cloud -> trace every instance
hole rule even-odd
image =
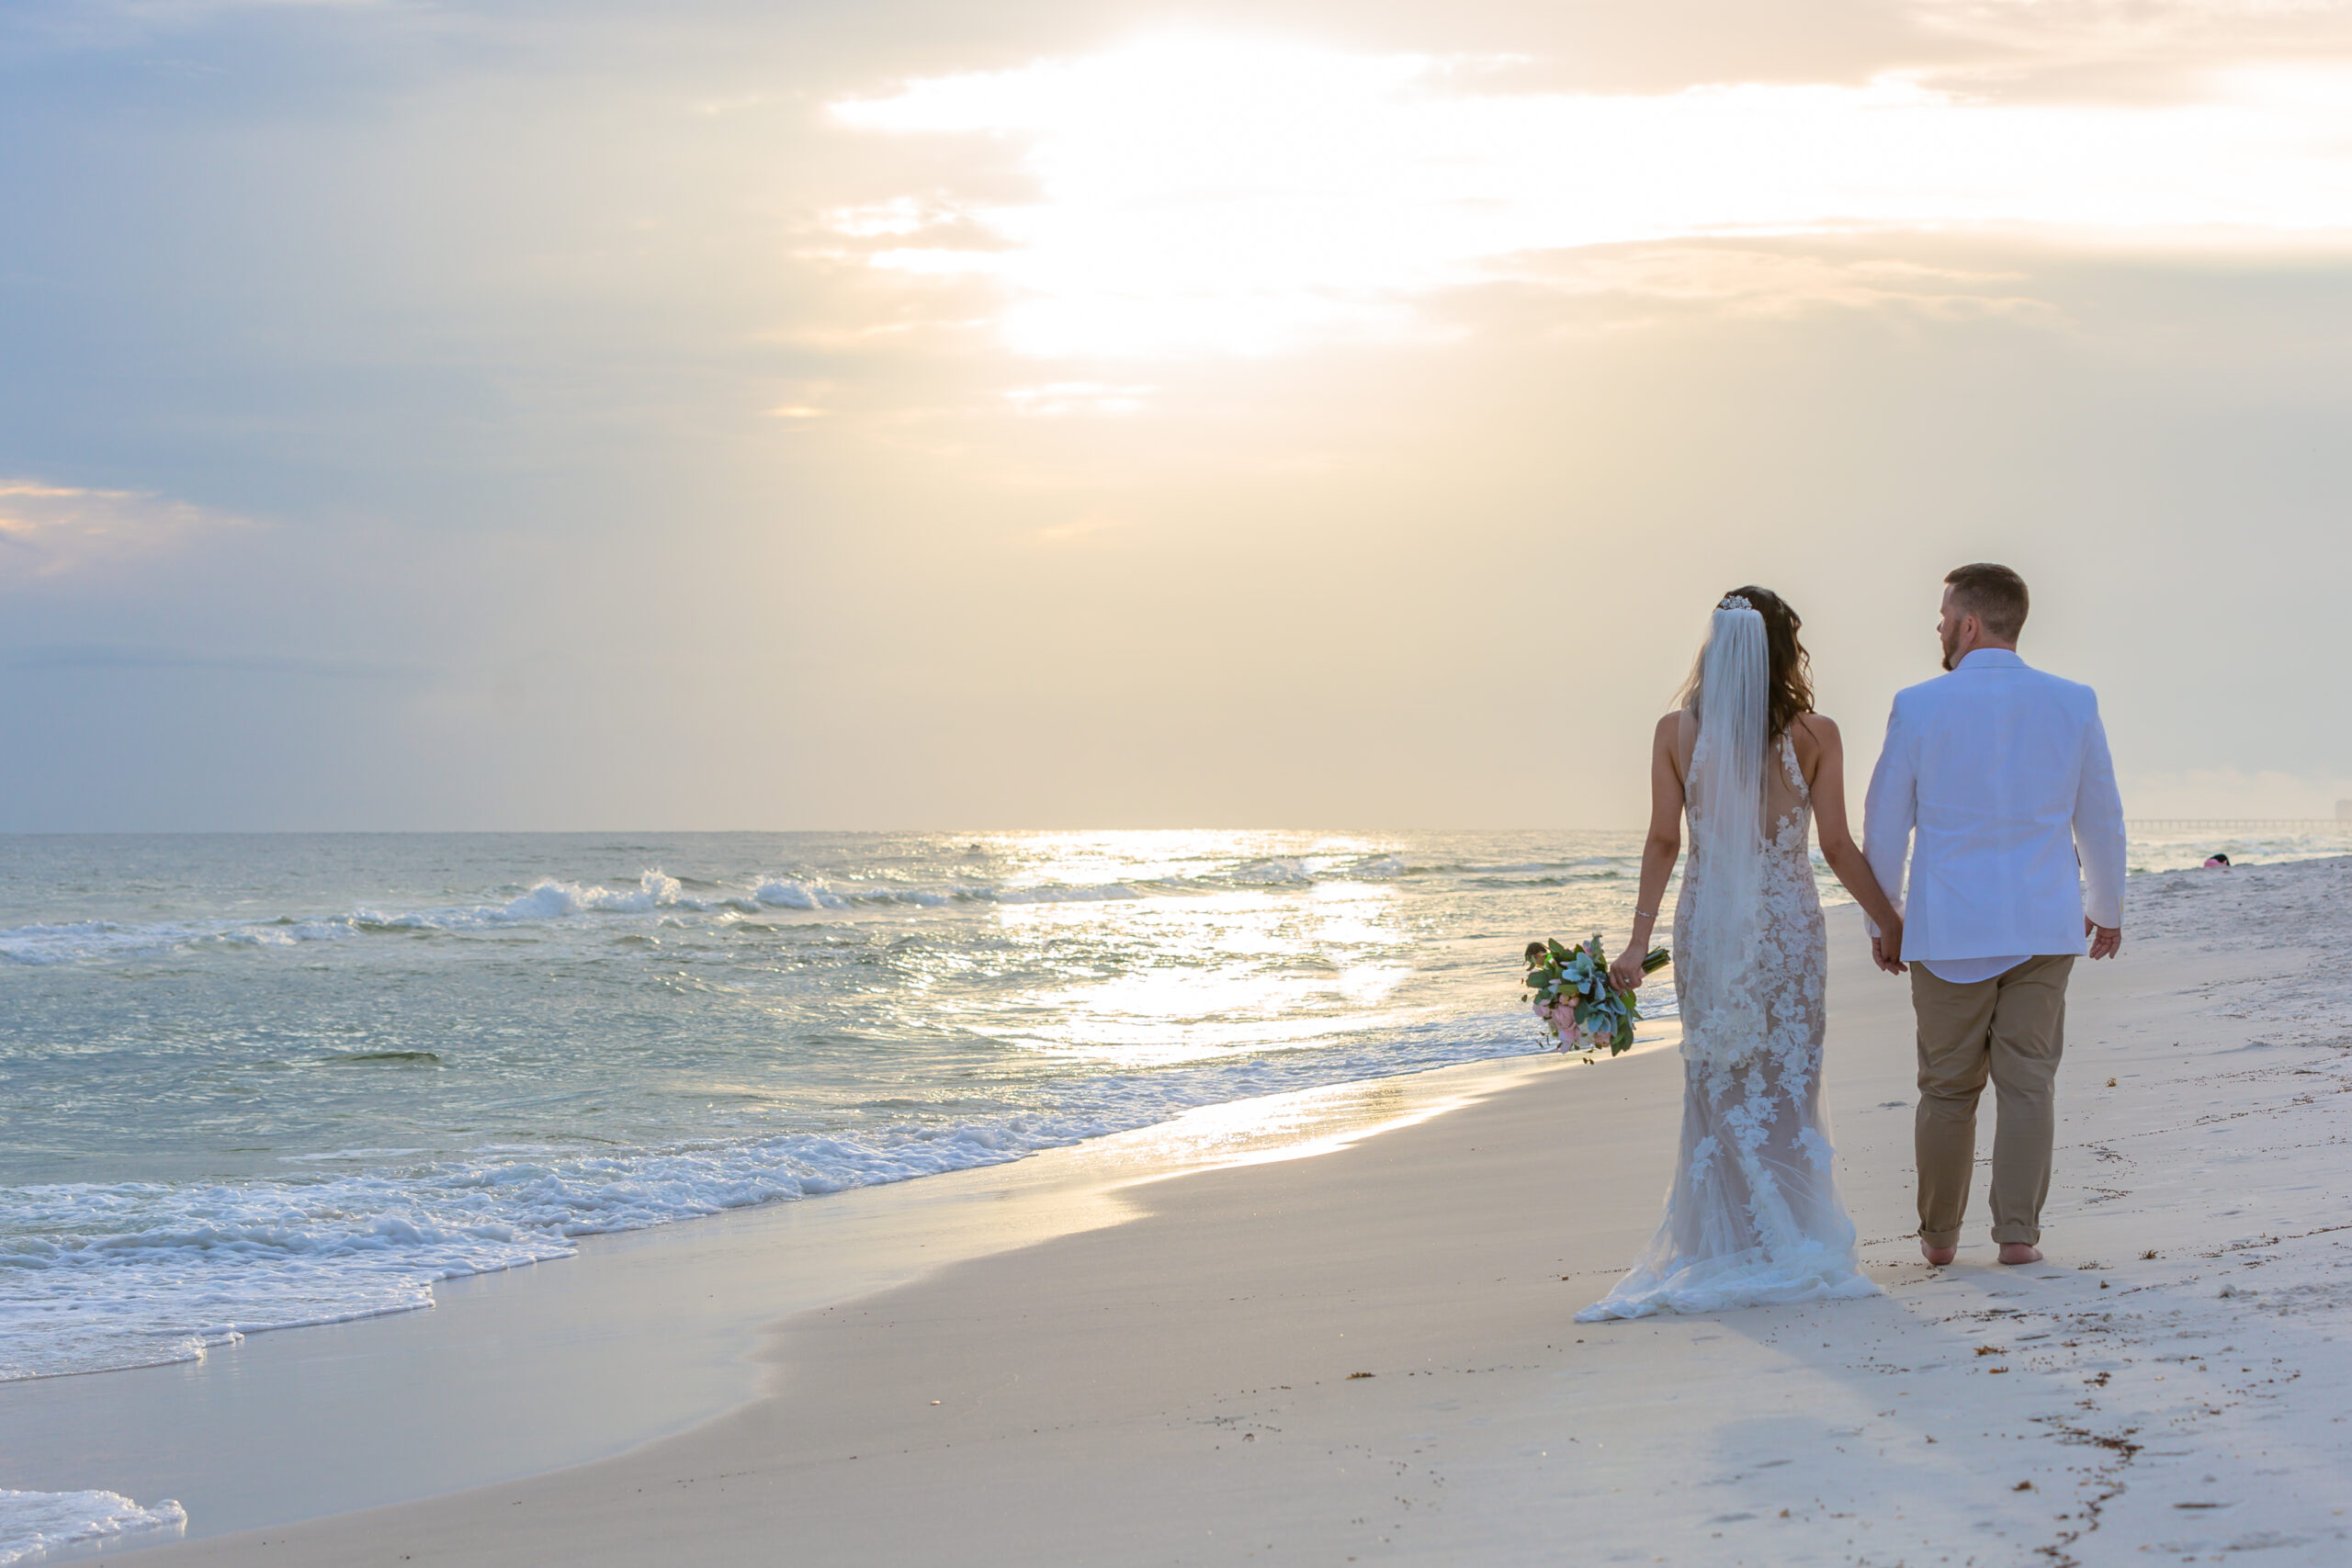
[[[2001,317],[2048,327],[2064,324],[2064,312],[2029,290],[2030,276],[2021,271],[1939,265],[1886,254],[1849,258],[1809,251],[1687,243],[1660,246],[1573,250],[1503,259],[1491,268],[1493,276],[1573,296],[1599,297],[1620,308],[1609,319],[1617,326],[1645,320],[1640,308],[1786,317],[1816,309],[1892,310],[1944,321]]]
[[[313,10],[345,11],[387,11],[398,8],[400,0],[112,0],[112,4],[102,4],[93,9],[156,25],[187,27],[237,12],[267,12]]]
[[[51,0],[47,4],[19,4],[5,18],[5,40],[16,49],[138,51],[158,43],[183,44],[201,37],[206,30],[249,17],[266,24],[279,16],[303,13],[351,15],[416,21],[429,15],[427,8],[395,0]],[[171,75],[219,69],[181,57],[143,59],[140,68],[153,74]]]
[[[2016,44],[2049,49],[2095,41],[2109,44],[2162,39],[2221,25],[2242,30],[2250,25],[2286,24],[2305,27],[2342,20],[2352,14],[2348,0],[1912,0],[1913,12],[1930,24],[1958,31],[1990,35]]]
[[[901,194],[838,210],[832,231],[866,266],[919,278],[989,281],[1000,292],[999,332],[1015,352],[1047,358],[1149,358],[1283,353],[1319,340],[1409,337],[1428,330],[1416,301],[1475,278],[1496,258],[1527,252],[1702,237],[1937,231],[2018,225],[2082,236],[2352,231],[2352,69],[2324,64],[2208,71],[2193,101],[2152,104],[2014,103],[1894,73],[1858,85],[1732,84],[1648,95],[1492,91],[1500,59],[1366,54],[1229,39],[1170,38],[1003,71],[917,79],[892,95],[835,103],[841,124],[935,145],[920,197]],[[977,145],[1015,159],[1030,196],[954,195]]]
[[[1116,535],[1131,528],[1132,523],[1126,518],[1090,513],[1064,523],[1039,527],[1030,531],[1026,537],[1033,543],[1046,547],[1070,546],[1102,539],[1106,536]]]
[[[2143,108],[2201,102],[2233,65],[2296,62],[2308,65],[2352,61],[2352,0],[1913,0],[1907,10],[1924,35],[1964,49],[1968,58],[1931,75],[1940,84],[1979,92],[2009,103],[2091,104]]]
[[[1159,389],[1150,385],[1125,385],[1081,381],[1068,381],[1010,389],[1004,395],[1016,412],[1023,417],[1124,416],[1142,411]]]
[[[220,532],[252,526],[247,521],[153,492],[62,486],[24,479],[0,479],[0,583],[54,577],[85,569],[145,558]]]
[[[350,680],[410,680],[432,673],[426,667],[308,655],[232,655],[138,645],[75,643],[43,645],[0,651],[0,668],[39,671],[200,671]]]

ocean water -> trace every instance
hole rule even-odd
[[[2220,829],[2165,829],[2160,831],[2135,824],[2131,837],[2129,867],[2132,874],[2197,867],[2216,852],[2226,853],[2236,865],[2276,863],[2352,853],[2352,820],[2333,827],[2309,824],[2244,825]]]
[[[576,1238],[986,1164],[1161,1120],[1202,1104],[1538,1049],[1547,1043],[1518,1006],[1516,953],[1531,936],[1624,930],[1632,897],[1635,834],[1166,833],[242,836],[12,839],[0,844],[0,1380],[183,1360],[244,1332],[429,1306],[435,1280],[565,1256]]]
[[[175,836],[0,839],[0,1381],[189,1359],[245,1332],[430,1306],[435,1280],[566,1256],[577,1238],[997,1162],[1241,1098],[1544,1048],[1518,998],[1516,955],[1530,937],[1624,931],[1640,840],[1625,833],[1101,832],[956,835],[877,834]],[[2343,840],[2137,841],[2135,870],[2195,863],[2218,846],[2246,861],[2326,852]],[[1645,994],[1670,1012],[1670,985]]]

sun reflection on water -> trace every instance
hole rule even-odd
[[[1363,838],[1261,833],[1136,831],[1024,836],[1001,842],[1021,857],[1014,887],[1126,889],[1131,897],[1012,903],[995,911],[1000,932],[1014,950],[1058,975],[1053,982],[999,997],[972,1028],[998,1043],[1105,1066],[1139,1068],[1177,1065],[1247,1051],[1293,1049],[1408,1021],[1421,1010],[1390,1004],[1411,970],[1405,951],[1411,939],[1397,891],[1376,879],[1351,880],[1346,867],[1378,856],[1379,843]],[[1245,885],[1203,892],[1197,880],[1209,866]],[[1049,954],[1091,949],[1092,962],[1056,964]]]

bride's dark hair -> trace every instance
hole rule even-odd
[[[1803,620],[1781,596],[1769,590],[1749,584],[1731,591],[1724,597],[1741,597],[1760,614],[1765,626],[1769,661],[1768,735],[1775,739],[1786,732],[1796,717],[1815,711],[1809,656],[1799,639]],[[1681,705],[1695,714],[1700,707],[1701,672],[1696,663],[1681,694]]]

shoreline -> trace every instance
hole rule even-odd
[[[187,1508],[186,1532],[127,1537],[106,1549],[119,1552],[451,1494],[612,1457],[717,1418],[772,1393],[757,1350],[782,1318],[911,1282],[957,1261],[1135,1218],[1128,1190],[1206,1169],[1313,1157],[1491,1095],[1550,1058],[1532,1052],[1200,1106],[1165,1121],[986,1166],[630,1231],[582,1236],[576,1256],[437,1281],[434,1307],[253,1333],[195,1359],[0,1383],[0,1450],[22,1455],[0,1483],[45,1494],[107,1489],[150,1506],[168,1499]],[[1665,1048],[1676,1038],[1671,1019],[1645,1027],[1637,1052]],[[582,1357],[593,1362],[596,1398],[578,1398]],[[336,1428],[332,1446],[313,1441],[322,1422]]]
[[[2262,1548],[2273,1562],[2337,1562],[2347,1547],[2340,1476],[2352,1460],[2352,1371],[2338,1348],[2352,1329],[2345,1148],[2352,1134],[2352,988],[2335,956],[2352,934],[2352,860],[2145,878],[2120,960],[2077,968],[2045,1265],[1988,1268],[1980,1194],[1958,1267],[1928,1269],[1909,1232],[1907,988],[1864,967],[1851,910],[1833,911],[1828,1098],[1865,1266],[1889,1292],[1872,1300],[1577,1326],[1568,1315],[1607,1287],[1653,1226],[1679,1118],[1679,1059],[1654,1050],[1589,1070],[1539,1057],[1501,1090],[1311,1159],[1227,1166],[1126,1189],[1137,1218],[966,1259],[770,1327],[760,1355],[777,1381],[749,1405],[616,1457],[476,1491],[138,1552],[157,1567],[249,1560],[329,1564],[422,1561],[632,1562],[682,1551],[697,1562],[768,1562],[785,1540],[800,1561],[1087,1562],[1115,1540],[1125,1561],[1554,1561],[1567,1540],[1590,1562],[2100,1562],[2145,1546],[2192,1554]]]

